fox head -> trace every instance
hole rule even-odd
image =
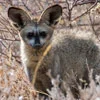
[[[33,48],[35,49],[39,49],[48,44],[50,41],[51,40],[54,29],[55,26],[57,25],[59,17],[62,15],[62,7],[60,5],[56,4],[57,5],[54,5],[48,8],[41,14],[40,18],[36,20],[31,18],[25,11],[19,8],[14,7],[10,7],[8,10],[8,16],[12,21],[17,28],[19,29],[20,33],[21,40],[22,40],[27,44]]]

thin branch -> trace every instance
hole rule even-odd
[[[1,40],[13,41],[21,41],[18,39],[14,39],[14,40],[6,38],[2,38],[0,37]]]
[[[22,3],[25,8],[30,12],[31,12],[31,11],[28,6],[27,6],[23,0],[21,0]]]
[[[3,46],[4,47],[7,49],[7,48],[3,42],[1,40],[0,42]]]
[[[78,5],[82,5],[91,3],[100,2],[100,0],[84,0],[81,2],[77,2],[76,7]]]
[[[40,10],[44,10],[44,8],[42,4],[36,0],[34,0],[35,4],[37,5]]]
[[[89,13],[90,24],[91,22],[91,27],[93,31],[93,32],[99,41],[100,43],[100,41],[99,37],[98,37],[96,32],[94,28],[94,27],[91,16],[90,15]]]
[[[88,13],[89,11],[97,5],[97,0],[96,1],[89,9],[88,9],[83,13],[75,18],[70,21],[72,21],[76,20],[81,17]]]
[[[12,58],[13,56],[12,61],[13,59],[13,58],[20,64],[22,63],[18,60],[16,59],[18,58],[15,58],[20,56],[16,56],[12,55]],[[5,57],[9,58],[10,57],[6,54],[2,52],[0,52],[0,54],[5,56]]]
[[[73,9],[77,4],[78,0],[74,0],[73,4],[71,8],[72,11]]]

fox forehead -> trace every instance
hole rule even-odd
[[[47,31],[51,32],[52,30],[53,29],[46,24],[45,23],[41,23],[37,21],[33,22],[35,21],[32,21],[30,22],[20,31],[26,33],[30,32],[34,32],[35,33],[43,31],[44,32],[49,32]]]

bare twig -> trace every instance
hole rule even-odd
[[[25,8],[30,12],[31,12],[31,11],[28,6],[27,6],[23,0],[21,0],[22,3]]]
[[[76,20],[81,17],[88,13],[89,11],[97,5],[97,0],[96,1],[89,9],[88,9],[83,13],[75,18],[70,21],[72,21]]]
[[[99,41],[100,43],[100,40],[94,28],[93,22],[91,17],[89,13],[90,24],[91,22],[91,27],[93,31],[93,33],[94,33],[96,37]]]
[[[21,40],[17,39],[12,40],[14,39],[2,38],[0,37],[1,40],[13,41],[19,41]]]

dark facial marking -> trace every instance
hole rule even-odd
[[[39,36],[43,38],[46,38],[47,34],[46,32],[42,31],[43,32],[39,32]]]
[[[38,34],[36,32],[35,41],[35,45],[38,46],[40,45],[40,39]]]
[[[29,32],[27,35],[27,37],[28,39],[32,39],[34,36],[34,32]]]

